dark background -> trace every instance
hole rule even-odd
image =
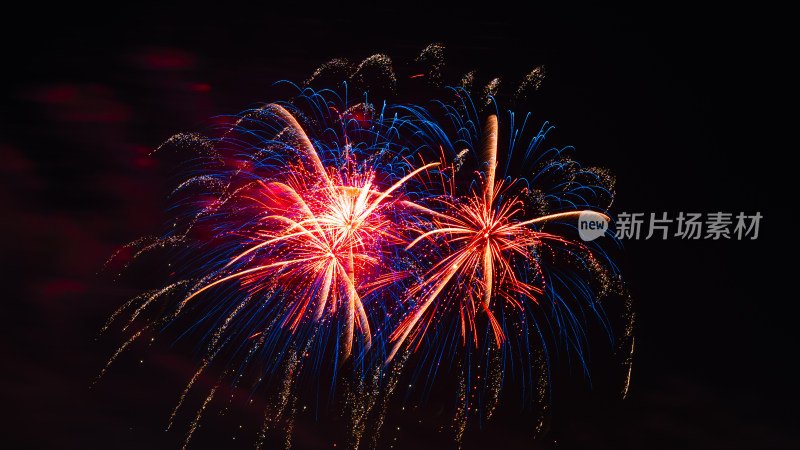
[[[776,138],[789,121],[779,116],[789,101],[783,85],[787,52],[779,11],[701,10],[675,5],[643,11],[597,7],[555,11],[547,7],[434,8],[430,6],[350,10],[340,6],[262,9],[233,4],[149,9],[131,4],[116,4],[106,10],[36,8],[6,15],[3,37],[0,137],[0,177],[2,276],[2,438],[5,448],[178,448],[189,420],[164,434],[165,421],[196,364],[189,353],[159,345],[137,347],[120,359],[97,389],[88,386],[123,337],[118,334],[94,341],[106,317],[141,287],[97,274],[106,258],[122,244],[160,228],[169,171],[146,154],[175,132],[200,130],[213,115],[236,113],[257,102],[270,101],[275,80],[301,81],[332,56],[359,60],[379,51],[406,61],[432,41],[446,44],[448,61],[496,74],[513,83],[538,64],[547,66],[547,77],[533,101],[534,122],[549,121],[557,126],[546,142],[552,146],[574,145],[580,162],[608,167],[617,177],[617,200],[610,212],[762,212],[761,236],[756,241],[629,241],[617,259],[635,297],[637,317],[635,362],[628,399],[615,400],[610,384],[599,381],[591,387],[581,375],[557,372],[550,433],[533,443],[531,426],[509,406],[485,430],[468,430],[465,448],[775,448],[798,448],[797,417],[795,293],[788,270],[797,267],[785,236],[778,240],[779,226],[794,219],[784,198],[792,191],[794,142]],[[238,405],[225,417],[210,416],[189,448],[250,448],[261,410]],[[412,413],[399,420],[407,432],[387,430],[386,445],[397,436],[397,448],[456,448],[434,420],[420,424]],[[308,421],[297,425],[297,448],[333,447]],[[592,361],[602,361],[607,352],[599,341]]]

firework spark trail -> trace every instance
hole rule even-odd
[[[168,424],[166,428],[168,430],[172,427],[175,418],[179,410],[183,404],[190,389],[201,375],[211,363],[223,347],[218,345],[219,341],[222,337],[226,329],[239,312],[251,301],[251,298],[247,298],[238,305],[228,316],[220,327],[216,329],[211,341],[208,346],[208,356],[205,357],[201,366],[194,374],[182,393],[179,400],[169,418]]]
[[[371,408],[380,392],[376,387],[380,381],[378,367],[375,367],[371,375],[367,377],[363,377],[357,380],[355,386],[349,390],[348,395],[347,403],[350,410],[350,424],[349,437],[350,443],[349,447],[353,449],[358,449],[366,426],[366,420]]]
[[[138,300],[145,299],[142,305],[133,313],[132,318],[122,327],[123,331],[128,329],[138,315],[151,303],[165,294],[171,292],[180,286],[190,281],[185,280],[167,286],[159,290],[154,290],[136,297],[130,301],[127,302],[112,315],[101,330],[101,333],[106,330],[118,315]],[[172,313],[152,321],[140,329],[121,345],[109,359],[91,385],[95,385],[104,375],[108,369],[121,353],[125,350],[148,329],[155,329],[175,318],[177,313]]]
[[[526,93],[526,91],[539,89],[545,77],[545,70],[544,66],[538,66],[528,73],[513,95],[514,100],[520,100]]]
[[[483,388],[488,389],[487,399],[486,421],[490,420],[498,404],[503,381],[503,364],[502,351],[495,348],[489,348],[489,357],[487,363],[487,372]]]
[[[267,408],[262,425],[257,438],[255,446],[257,450],[261,449],[265,441],[271,424],[283,421],[284,445],[287,450],[291,447],[294,423],[297,412],[296,404],[298,399],[296,392],[298,379],[304,364],[319,328],[315,327],[313,332],[302,349],[291,352],[284,369],[277,401],[278,408],[274,412]]]
[[[375,448],[383,423],[388,403],[396,387],[404,365],[411,352],[405,352],[401,357],[394,361],[394,365],[384,372],[382,365],[373,366],[371,375],[357,380],[355,388],[350,391],[348,397],[348,405],[351,413],[350,428],[350,448],[357,450],[360,446],[363,435],[366,430],[369,417],[375,417],[372,435],[372,448]]]
[[[468,419],[469,406],[469,384],[467,378],[467,372],[464,366],[462,365],[460,370],[456,412],[453,418],[453,423],[452,425],[455,432],[455,439],[459,450],[462,448],[464,435]]]
[[[186,450],[191,439],[198,426],[203,413],[214,396],[219,385],[215,385],[210,391],[208,395],[204,401],[201,407],[197,412],[195,417],[191,424],[189,429],[185,438],[184,444],[182,446],[182,450]]]
[[[106,321],[100,331],[100,334],[104,334],[115,321],[120,314],[139,301],[146,298],[145,302],[148,302],[150,296],[161,291],[161,289],[157,289],[155,290],[151,290],[129,300],[115,311]]]
[[[536,371],[538,375],[535,388],[536,392],[536,402],[539,403],[539,413],[535,422],[534,433],[535,438],[541,435],[545,432],[546,425],[546,421],[549,405],[546,400],[549,387],[549,373],[547,360],[543,350],[536,350],[534,361],[537,366]]]
[[[169,236],[163,237],[145,236],[134,241],[122,247],[113,254],[105,263],[101,269],[104,270],[125,251],[138,248],[128,261],[123,263],[122,266],[116,274],[116,277],[119,277],[123,271],[127,268],[132,261],[136,260],[139,256],[157,249],[167,248],[171,246],[178,246],[186,243],[185,236]]]
[[[375,421],[371,437],[371,448],[375,449],[384,423],[389,401],[395,391],[406,363],[411,354],[411,351],[405,351],[397,358],[393,362],[389,369],[387,379],[383,393],[378,400],[377,405],[373,402],[369,407],[375,411]]]
[[[634,351],[635,339],[631,337],[630,351],[624,363],[627,369],[624,386],[622,390],[622,399],[626,398],[628,393],[630,382],[632,370],[632,363]]]
[[[155,301],[177,289],[189,283],[189,280],[183,280],[173,283],[161,289],[151,291],[135,299],[145,299],[137,309],[132,313],[127,322],[121,330],[124,331],[139,317],[144,310]],[[110,321],[122,311],[118,310],[109,322],[104,326],[103,330],[106,330],[110,324]]]
[[[95,379],[93,385],[97,383],[103,376],[114,361],[129,345],[141,335],[141,333],[147,329],[147,325],[145,327],[138,331],[116,350],[116,351],[109,359],[106,364]]]
[[[626,371],[624,385],[621,391],[622,400],[627,397],[631,378],[635,344],[635,337],[633,331],[635,323],[635,314],[632,308],[632,300],[629,295],[625,303],[626,310],[625,315],[627,321],[622,341],[620,343],[620,349],[624,348],[629,343],[629,350],[626,355],[623,364]]]

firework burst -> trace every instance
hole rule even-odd
[[[498,403],[507,365],[521,374],[538,402],[545,394],[549,377],[548,339],[577,355],[585,370],[583,325],[590,314],[608,326],[598,300],[619,277],[599,244],[579,241],[574,224],[580,215],[608,221],[613,179],[604,171],[580,166],[557,149],[538,149],[550,127],[547,123],[527,143],[521,157],[515,154],[526,128],[515,129],[513,113],[509,113],[509,136],[501,136],[499,112],[490,110],[501,81],[492,77],[474,104],[468,91],[476,81],[474,71],[464,76],[460,88],[448,88],[456,102],[435,101],[443,116],[414,105],[385,105],[379,109],[366,102],[351,102],[330,90],[301,89],[292,102],[268,104],[242,113],[208,138],[196,133],[174,135],[157,151],[194,149],[200,154],[188,161],[173,193],[171,229],[157,237],[140,239],[130,244],[135,259],[146,253],[170,249],[170,281],[130,301],[111,316],[103,331],[124,312],[131,312],[123,331],[147,317],[147,323],[134,330],[100,373],[140,337],[171,327],[197,338],[203,358],[169,418],[169,428],[198,378],[214,366],[221,374],[193,418],[184,444],[189,444],[203,413],[217,402],[223,381],[235,388],[247,382],[252,392],[264,382],[279,391],[268,407],[256,447],[262,446],[269,430],[282,422],[289,447],[301,381],[344,386],[351,446],[357,448],[366,429],[371,429],[373,447],[406,364],[417,363],[410,388],[423,372],[429,387],[443,359],[455,360],[460,372],[455,436],[461,441],[470,413],[484,402],[487,419]],[[358,65],[335,59],[319,69],[306,83],[342,77],[359,86],[370,85],[370,76],[384,77],[378,84],[394,92],[399,79],[386,55],[374,55]],[[442,85],[443,45],[428,46],[414,62],[430,67],[408,78],[425,78],[433,87]],[[537,66],[513,95],[515,101],[541,85],[545,69]],[[473,374],[479,373],[483,390],[476,398]],[[156,303],[162,303],[160,314],[148,314]],[[342,376],[344,366],[351,372],[349,380]],[[498,152],[507,141],[508,152]]]
[[[496,181],[497,155],[497,117],[493,115],[488,118],[486,126],[485,171],[481,192],[474,191],[465,199],[454,199],[448,195],[435,200],[444,212],[416,206],[417,210],[431,217],[432,230],[423,232],[405,248],[409,250],[423,240],[440,241],[448,250],[445,256],[423,275],[423,280],[410,291],[410,296],[421,294],[422,299],[408,317],[404,319],[391,336],[395,344],[389,356],[390,360],[412,332],[417,329],[416,336],[422,336],[435,314],[428,315],[429,319],[423,326],[416,328],[419,322],[451,282],[454,286],[449,296],[455,298],[460,319],[462,343],[466,344],[467,335],[472,335],[476,347],[479,341],[474,319],[484,311],[489,320],[496,345],[500,346],[507,340],[502,326],[493,313],[493,302],[498,296],[515,308],[525,310],[522,302],[531,301],[538,306],[547,286],[538,259],[529,257],[535,253],[541,254],[547,244],[556,244],[588,250],[584,245],[557,235],[539,231],[536,227],[548,222],[575,219],[582,215],[596,216],[608,221],[608,215],[589,210],[571,211],[547,215],[528,220],[519,220],[524,213],[524,203],[518,196],[506,195],[508,190],[503,180]],[[534,284],[523,281],[518,275],[519,269],[512,264],[518,258],[529,259],[531,264],[525,269],[533,273]],[[449,304],[440,309],[449,309]]]
[[[588,343],[585,330],[593,317],[610,334],[611,326],[598,299],[622,285],[614,264],[610,261],[601,242],[585,242],[578,237],[578,218],[611,221],[605,211],[613,199],[613,179],[603,169],[587,168],[564,157],[566,149],[541,150],[545,135],[553,128],[546,123],[528,140],[522,139],[529,116],[520,129],[515,128],[513,112],[508,114],[509,134],[503,140],[497,111],[489,112],[478,126],[480,116],[465,88],[455,88],[455,102],[436,101],[444,115],[417,107],[408,107],[409,118],[430,140],[427,148],[438,149],[442,165],[436,176],[426,175],[436,194],[410,206],[416,213],[405,250],[425,261],[407,292],[407,297],[385,340],[389,345],[386,362],[405,349],[419,354],[412,385],[422,382],[427,393],[441,365],[459,361],[461,378],[457,405],[455,435],[460,442],[469,416],[476,414],[488,419],[496,408],[507,371],[515,371],[523,382],[525,397],[522,404],[536,403],[543,412],[547,408],[546,395],[549,376],[549,349],[564,350],[570,359],[576,358],[584,371],[589,374],[584,352]],[[525,145],[518,156],[514,151],[521,143]],[[508,152],[497,151],[507,142]],[[605,237],[613,245],[613,237]]]
[[[315,148],[293,116],[280,105],[269,105],[260,111],[275,114],[288,125],[300,142],[296,149],[302,162],[311,167],[311,174],[304,165],[284,167],[284,172],[237,191],[235,197],[226,201],[236,216],[245,216],[235,233],[245,239],[238,244],[243,250],[234,256],[207,282],[180,303],[180,309],[197,296],[222,284],[239,281],[243,289],[251,295],[268,288],[280,292],[283,298],[296,298],[281,324],[293,332],[305,319],[317,322],[328,320],[339,310],[344,310],[343,357],[349,357],[357,329],[366,350],[371,344],[370,325],[359,290],[367,289],[371,292],[396,281],[400,275],[394,272],[381,270],[385,265],[385,250],[402,242],[394,230],[398,224],[391,218],[397,199],[389,197],[412,177],[436,165],[432,163],[416,169],[383,191],[375,183],[376,173],[373,167],[354,167],[349,144],[345,144],[342,167],[334,171],[324,167]]]
[[[417,150],[400,139],[404,123],[394,115],[387,117],[367,103],[348,104],[330,91],[331,100],[307,88],[294,104],[271,104],[243,113],[215,139],[185,134],[168,140],[168,146],[193,146],[204,153],[191,162],[187,177],[174,191],[176,216],[171,230],[160,238],[138,240],[131,244],[135,256],[166,247],[174,248],[176,270],[170,276],[180,279],[128,302],[112,316],[104,330],[125,310],[133,311],[126,328],[152,304],[166,302],[167,313],[157,317],[134,334],[114,355],[105,368],[147,329],[160,330],[187,319],[190,329],[206,330],[201,339],[206,345],[203,361],[182,394],[170,420],[170,427],[196,379],[224,354],[231,361],[223,371],[235,387],[243,378],[243,367],[257,359],[268,363],[254,385],[275,374],[283,373],[281,402],[292,401],[302,367],[312,367],[310,378],[320,379],[318,372],[332,365],[334,384],[336,369],[349,360],[356,380],[368,371],[381,380],[381,363],[371,364],[373,339],[375,322],[380,330],[391,304],[399,301],[411,272],[404,267],[403,249],[415,197],[423,195],[411,188],[423,186],[417,179],[440,163],[413,163]],[[303,115],[298,104],[310,112]],[[195,143],[184,143],[188,135]],[[372,388],[380,392],[379,382]]]

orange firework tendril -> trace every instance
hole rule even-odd
[[[397,276],[378,275],[371,283],[359,285],[358,272],[373,269],[378,265],[381,250],[377,244],[381,240],[399,243],[397,234],[384,214],[395,205],[406,206],[410,202],[398,200],[401,196],[392,196],[405,182],[439,163],[427,164],[411,172],[383,191],[373,184],[375,174],[372,169],[360,174],[350,171],[349,159],[344,169],[324,168],[316,150],[297,120],[283,107],[273,104],[263,107],[288,125],[300,142],[295,149],[303,160],[310,162],[316,177],[311,177],[299,166],[287,171],[283,182],[258,180],[257,198],[242,196],[258,203],[267,213],[259,220],[263,226],[256,242],[231,259],[225,267],[254,260],[258,255],[264,263],[236,271],[201,287],[181,302],[181,308],[198,295],[216,286],[235,279],[258,288],[267,285],[296,289],[298,299],[291,311],[293,318],[288,324],[293,331],[313,308],[313,321],[325,320],[326,310],[334,314],[339,307],[345,308],[345,323],[343,357],[347,358],[351,353],[356,326],[363,339],[365,350],[371,346],[371,332],[367,315],[358,288],[370,291],[397,280]]]
[[[431,217],[434,229],[422,233],[407,246],[407,250],[424,240],[432,240],[435,235],[445,236],[447,244],[454,250],[431,268],[410,292],[410,296],[421,295],[421,300],[400,323],[389,338],[395,343],[386,361],[390,362],[406,340],[421,342],[420,338],[434,319],[431,313],[423,322],[423,316],[445,290],[449,283],[455,279],[465,290],[459,303],[462,343],[466,344],[467,330],[475,331],[475,319],[480,309],[486,312],[498,347],[506,340],[502,327],[492,312],[492,299],[498,295],[514,307],[522,308],[519,298],[528,299],[538,304],[537,295],[544,295],[543,286],[535,286],[520,280],[509,262],[514,255],[529,255],[529,249],[549,241],[587,249],[584,245],[556,235],[542,232],[533,227],[551,221],[573,219],[585,214],[609,220],[604,214],[587,210],[566,212],[539,217],[528,221],[515,221],[514,217],[522,212],[523,201],[513,195],[501,200],[499,195],[505,193],[503,181],[495,181],[497,161],[498,125],[497,115],[492,115],[487,119],[483,154],[485,177],[482,193],[473,192],[466,202],[454,202],[447,199],[437,199],[448,213],[439,212],[417,205],[409,206]],[[472,332],[474,344],[478,346],[478,333]],[[542,272],[535,258],[533,262],[536,272]]]

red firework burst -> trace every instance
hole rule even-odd
[[[411,291],[409,296],[419,296],[420,300],[389,337],[395,343],[387,359],[391,360],[406,340],[419,343],[435,316],[435,312],[426,314],[432,305],[443,304],[445,309],[456,303],[460,317],[462,342],[466,344],[467,334],[471,335],[477,347],[478,343],[475,320],[481,310],[487,314],[498,347],[507,339],[493,311],[493,300],[499,297],[515,308],[522,308],[521,300],[537,303],[544,292],[544,277],[533,276],[538,284],[531,284],[521,280],[511,263],[515,258],[522,257],[531,261],[534,275],[541,275],[541,265],[530,249],[544,248],[555,243],[587,249],[584,245],[557,235],[539,231],[536,226],[551,221],[576,218],[582,214],[593,215],[609,220],[607,216],[593,211],[573,211],[543,216],[526,221],[518,220],[523,212],[523,200],[508,194],[505,182],[495,180],[497,161],[498,122],[496,115],[488,117],[486,126],[485,163],[485,175],[482,192],[473,191],[466,201],[454,201],[450,195],[437,199],[445,213],[415,205],[415,209],[430,216],[434,225],[430,231],[418,230],[421,234],[408,245],[408,250],[425,239],[447,250],[444,257],[433,265]]]
[[[227,263],[216,279],[203,285],[182,301],[181,308],[198,295],[214,287],[235,279],[253,290],[273,288],[289,294],[294,300],[286,323],[292,331],[307,317],[318,323],[342,307],[346,312],[343,357],[350,356],[357,328],[366,349],[371,345],[371,334],[368,316],[361,299],[364,292],[374,291],[403,277],[402,273],[380,269],[385,246],[401,243],[397,230],[407,225],[394,219],[390,211],[399,206],[400,197],[391,195],[412,177],[438,164],[432,163],[416,169],[383,191],[374,183],[376,174],[372,167],[355,171],[349,161],[342,165],[343,169],[326,168],[304,130],[290,113],[280,105],[267,105],[268,109],[284,121],[300,143],[297,147],[301,163],[285,167],[280,180],[258,181],[256,187],[239,196],[238,201],[254,202],[262,211],[250,232],[249,243]],[[403,206],[414,205],[404,200]]]

